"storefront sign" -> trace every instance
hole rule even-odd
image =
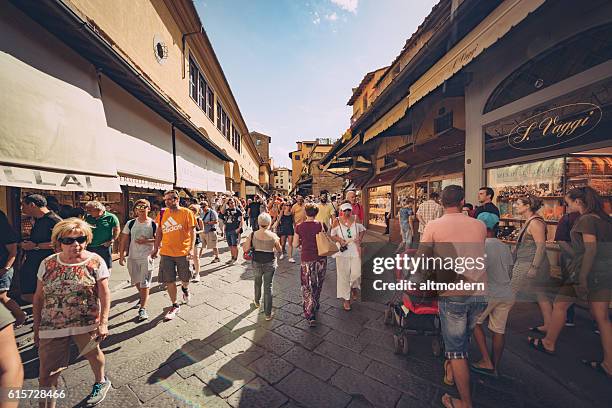
[[[589,103],[574,103],[574,104],[556,107],[528,118],[518,124],[507,137],[509,146],[521,150],[534,150],[545,149],[568,142],[583,136],[594,129],[602,119],[602,111],[599,106]]]
[[[136,177],[123,176],[119,176],[119,182],[121,185],[125,185],[134,187],[150,189],[161,190],[169,190],[173,189],[173,185],[170,183],[157,182]]]
[[[536,159],[559,156],[569,152],[578,152],[592,148],[612,146],[612,91],[612,77],[576,90],[554,99],[518,112],[484,126],[485,150],[485,164],[493,166],[497,163],[511,164],[510,162],[520,158],[529,160],[530,156]]]
[[[121,192],[117,177],[104,177],[71,173],[57,172],[38,170],[8,166],[0,166],[0,185],[27,188],[33,188],[49,190],[66,191],[83,191],[106,192]]]

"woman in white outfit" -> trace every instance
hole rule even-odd
[[[346,200],[340,207],[338,223],[331,231],[331,236],[334,241],[340,243],[341,247],[340,252],[335,253],[337,269],[337,297],[343,299],[343,308],[347,311],[351,310],[350,300],[357,300],[361,282],[361,242],[366,230],[364,226],[356,221],[356,217],[352,215],[352,205]]]

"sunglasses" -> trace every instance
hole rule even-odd
[[[343,212],[350,212],[353,210],[351,209],[347,209],[343,210]]]
[[[134,207],[136,208],[134,209],[145,209],[150,208],[146,205],[138,205]]]
[[[349,239],[352,238],[351,228],[347,229],[347,236]]]
[[[76,237],[66,237],[58,238],[58,242],[65,245],[70,245],[74,243],[75,242],[79,242],[77,243],[82,244],[87,241],[87,237],[85,236],[80,236]]]

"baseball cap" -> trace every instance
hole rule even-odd
[[[340,211],[351,210],[353,209],[351,204],[349,203],[343,203],[340,207]]]
[[[478,215],[477,219],[483,222],[489,230],[493,230],[495,227],[499,222],[499,218],[496,214],[488,212],[482,212]]]

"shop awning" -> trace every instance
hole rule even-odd
[[[102,76],[100,82],[105,113],[109,132],[107,143],[114,155],[121,184],[136,187],[163,190],[172,189],[174,181],[174,166],[171,124],[143,104],[108,78]]]
[[[545,0],[507,0],[502,3],[486,17],[482,21],[439,60],[424,74],[410,86],[410,106],[412,106],[451,77],[477,57],[486,49],[494,44],[530,14],[542,5]]]
[[[108,134],[104,110],[100,96],[95,67],[83,60],[75,60],[72,64],[52,55],[42,64],[42,57],[34,55],[38,50],[24,49],[8,44],[11,32],[3,40],[3,50],[0,54],[0,87],[2,94],[0,101],[0,164],[43,170],[60,174],[79,174],[117,177],[114,156],[103,153],[108,151]],[[53,70],[44,71],[35,67],[39,62],[44,66],[53,66]],[[41,44],[41,53],[46,51]]]
[[[203,191],[222,192],[226,191],[223,161],[217,158],[205,150],[197,143],[176,128],[175,133],[176,161],[176,186],[197,191]]]
[[[409,165],[418,165],[416,164],[427,162],[436,158],[441,158],[463,151],[465,147],[465,131],[460,129],[452,128],[441,133],[434,139],[423,144],[417,145],[411,144],[388,155],[394,158]]]
[[[428,177],[433,177],[464,172],[464,156],[460,155],[446,160],[427,163],[411,167],[398,179],[397,183],[412,182]]]
[[[387,129],[392,125],[405,116],[406,111],[410,105],[411,97],[412,96],[408,95],[392,108],[376,122],[369,128],[366,131],[363,138],[363,144],[375,137],[379,134]]]
[[[367,187],[374,187],[378,186],[389,185],[393,183],[397,179],[407,170],[407,167],[399,167],[373,176],[367,183]]]
[[[353,169],[340,177],[344,177],[343,178],[352,180],[357,178],[362,177],[367,174],[369,174],[368,171],[364,170],[357,169]]]
[[[359,135],[355,135],[354,137],[347,142],[344,146],[340,148],[336,154],[337,157],[340,157],[345,153],[357,145],[360,141]]]
[[[15,187],[61,191],[122,192],[117,177],[112,177],[96,176],[73,172],[63,172],[21,167],[13,166],[0,166],[0,185]]]

